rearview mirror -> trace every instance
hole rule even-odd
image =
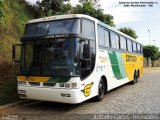
[[[20,44],[14,44],[12,47],[12,60],[15,62],[20,62],[21,58],[21,51],[22,45]]]

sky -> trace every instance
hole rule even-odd
[[[114,20],[116,27],[114,28],[118,29],[122,27],[129,27],[135,30],[138,36],[137,41],[143,44],[144,45],[155,45],[158,47],[160,47],[160,13],[159,14],[160,8],[160,0],[99,0],[100,7],[103,9],[105,14],[111,14],[114,18]],[[71,4],[74,5],[78,4],[78,0],[70,0]],[[129,2],[130,7],[124,7],[124,3],[122,2]],[[40,1],[38,0],[26,0],[33,4],[37,1]],[[145,7],[135,6],[134,7],[130,5],[147,5]],[[140,2],[154,2],[154,4],[142,3],[140,4]],[[154,6],[149,6],[149,5],[153,5]]]

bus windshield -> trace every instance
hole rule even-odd
[[[45,22],[35,23],[27,24],[25,29],[24,36],[25,37],[43,36],[51,35],[56,34],[61,34],[76,33],[80,33],[80,19],[64,19],[66,20],[61,20],[53,21]]]
[[[78,67],[76,60],[77,54],[77,52],[78,38],[74,38],[70,39],[71,38],[68,38],[64,39],[59,39],[46,42],[46,41],[29,42],[25,42],[22,49],[22,54],[21,69],[21,73],[22,75],[31,76],[49,76],[53,77],[64,76],[70,76],[79,75],[77,67]]]

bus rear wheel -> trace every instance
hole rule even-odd
[[[135,71],[134,76],[134,80],[130,83],[134,84],[138,82],[138,72]]]
[[[98,94],[95,98],[96,103],[97,102],[102,100],[104,96],[106,91],[104,90],[106,90],[105,85],[105,83],[103,79],[101,78],[99,83],[98,90]]]

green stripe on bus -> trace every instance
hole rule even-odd
[[[124,66],[124,62],[122,56],[122,54],[117,52],[117,53],[114,51],[109,51],[108,53],[110,60],[112,68],[114,75],[118,81],[119,80],[120,80],[126,77],[126,74]]]
[[[125,68],[124,61],[122,54],[123,53],[120,53],[116,52],[116,55],[118,59],[118,63],[121,74],[121,77],[124,78],[127,76]]]

